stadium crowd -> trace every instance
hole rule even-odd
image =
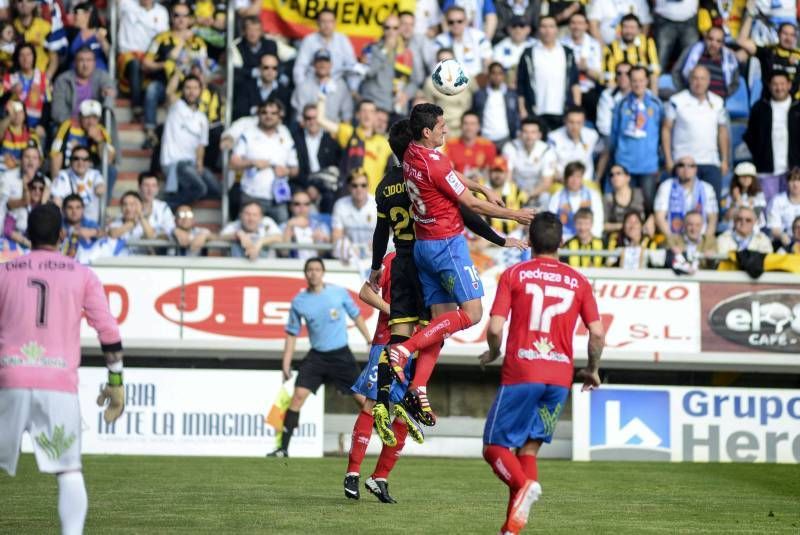
[[[472,0],[417,1],[416,12],[391,13],[382,23],[382,37],[358,51],[337,28],[336,13],[325,8],[316,13],[317,31],[295,41],[263,31],[259,1],[238,0],[234,53],[226,58],[226,5],[208,0],[162,4],[154,0],[115,0],[119,10],[118,43],[111,45],[106,2],[70,2],[66,0],[17,0],[0,8],[0,110],[0,219],[4,250],[29,247],[25,234],[28,212],[50,200],[64,209],[63,253],[88,259],[99,254],[163,254],[165,250],[135,244],[144,239],[169,239],[168,255],[220,254],[206,243],[228,240],[232,257],[288,256],[302,259],[322,253],[351,262],[369,258],[376,220],[375,187],[394,160],[386,136],[389,126],[420,101],[443,106],[449,132],[444,149],[460,173],[492,187],[510,207],[531,206],[556,213],[564,224],[565,260],[573,266],[670,267],[681,273],[717,266],[717,261],[697,253],[800,253],[800,48],[797,36],[798,2],[791,0],[717,2],[713,0],[595,0],[584,1]],[[122,105],[144,128],[144,145],[153,162],[130,191],[114,191],[122,157],[114,114]],[[450,98],[435,91],[429,74],[437,61],[455,57],[471,78],[469,90]],[[237,218],[218,229],[196,222],[197,207],[206,199],[219,200],[227,188],[230,211]],[[520,254],[473,238],[473,253],[485,265],[514,263]],[[522,238],[525,231],[512,221],[491,221],[497,233]],[[226,61],[234,62],[234,102],[224,102]],[[108,76],[109,55],[116,53],[117,79]],[[277,242],[304,244],[301,249],[270,249]],[[230,106],[234,122],[225,130],[224,107]],[[231,155],[227,176],[222,176],[223,153]],[[617,256],[590,253],[617,249]]]

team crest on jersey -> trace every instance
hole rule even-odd
[[[439,154],[435,152],[431,152],[430,154],[429,152],[429,157],[433,160],[439,161],[440,159],[440,158]]]
[[[336,308],[331,308],[329,312],[329,313],[331,320],[335,321],[339,319],[339,310]]]

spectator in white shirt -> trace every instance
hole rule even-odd
[[[245,172],[241,180],[242,204],[258,202],[263,212],[279,223],[288,221],[288,205],[291,195],[288,179],[297,175],[299,170],[297,154],[292,136],[287,130],[279,128],[285,111],[280,101],[267,101],[258,107],[258,124],[245,130],[236,143],[231,160],[231,167],[236,170]]]
[[[604,208],[602,199],[597,189],[587,186],[584,182],[585,169],[582,163],[576,161],[568,164],[564,171],[564,187],[552,195],[549,202],[549,211],[559,216],[563,226],[562,240],[566,241],[573,237],[576,233],[574,217],[580,208],[590,209],[593,215],[592,226],[592,235],[597,237],[602,236],[604,221]]]
[[[538,119],[529,117],[521,122],[520,136],[516,139],[509,142],[503,147],[502,152],[508,163],[512,178],[520,189],[527,194],[533,206],[544,207],[548,205],[549,199],[549,192],[557,172],[557,158],[555,152],[550,145],[543,141],[542,125]]]
[[[220,240],[232,241],[231,250],[231,256],[237,258],[248,258],[253,261],[259,258],[275,258],[274,251],[264,249],[265,245],[280,242],[282,238],[282,232],[273,219],[264,215],[259,202],[251,201],[243,204],[238,220],[230,223],[222,230]]]
[[[356,92],[358,84],[358,77],[351,74],[353,68],[357,63],[355,53],[349,38],[343,34],[336,31],[336,12],[326,7],[317,12],[317,19],[318,31],[310,34],[303,38],[299,46],[293,70],[293,78],[295,86],[299,86],[305,78],[312,75],[312,60],[316,52],[321,49],[327,50],[330,54],[332,62],[332,75],[346,80],[350,89]]]
[[[698,166],[697,177],[713,186],[717,199],[721,198],[722,177],[728,173],[729,145],[728,116],[723,98],[709,91],[710,76],[708,69],[703,66],[697,66],[690,72],[689,89],[678,92],[670,98],[665,110],[665,118],[661,127],[661,142],[664,155],[664,165],[667,170],[672,170],[673,162],[684,156],[692,156]]]
[[[212,236],[210,230],[206,228],[197,226],[192,208],[188,205],[181,205],[176,208],[176,225],[172,233],[173,237],[180,247],[177,249],[177,256],[184,256],[195,257],[200,256],[203,248]]]
[[[494,38],[498,23],[498,19],[494,0],[444,0],[442,8],[446,14],[450,8],[456,5],[462,7],[465,11],[468,23],[472,27],[482,31],[490,41]]]
[[[682,233],[686,217],[689,212],[698,211],[703,217],[703,232],[710,238],[714,238],[718,216],[718,206],[713,187],[697,177],[697,166],[692,156],[684,156],[678,160],[675,166],[676,177],[665,180],[658,188],[654,203],[654,213],[657,231],[669,238]]]
[[[734,217],[734,227],[722,233],[717,239],[717,252],[721,254],[726,254],[732,251],[750,251],[765,254],[773,253],[772,243],[768,236],[760,231],[756,225],[757,217],[753,209],[748,207],[742,206],[736,210]]]
[[[442,33],[437,36],[435,41],[439,48],[448,48],[453,50],[455,57],[462,65],[465,72],[469,77],[473,77],[481,73],[487,68],[492,56],[491,43],[483,32],[475,28],[467,26],[467,16],[464,9],[454,5],[445,13],[448,31]]]
[[[596,131],[585,126],[586,118],[582,108],[572,108],[566,113],[564,126],[555,130],[548,135],[548,142],[553,146],[557,158],[559,174],[563,177],[565,168],[568,163],[579,160],[585,167],[584,179],[592,181],[594,177],[594,166],[593,159],[599,137]]]
[[[499,62],[508,73],[508,82],[512,87],[516,85],[516,71],[519,64],[520,57],[526,48],[534,44],[534,40],[530,35],[531,30],[529,21],[520,16],[515,16],[510,20],[509,31],[509,35],[497,43],[493,48],[492,57],[493,61]]]
[[[603,46],[588,33],[588,21],[583,11],[578,11],[569,17],[569,33],[561,39],[561,43],[572,49],[575,55],[575,59],[579,73],[579,84],[582,95],[582,105],[590,121],[594,121],[599,93],[597,84],[603,82],[602,60],[603,54]]]
[[[53,183],[51,193],[53,202],[60,207],[63,199],[70,194],[79,194],[83,200],[85,207],[85,217],[89,220],[99,224],[100,210],[100,200],[106,191],[105,181],[100,173],[91,167],[91,156],[88,149],[83,146],[77,146],[73,150],[69,168],[61,171]]]
[[[171,79],[167,91],[170,104],[165,123],[161,143],[160,163],[167,177],[165,190],[168,194],[168,204],[173,207],[182,204],[190,204],[202,198],[219,198],[221,191],[219,182],[212,172],[204,167],[205,152],[209,138],[209,125],[207,115],[198,108],[203,87],[201,80],[193,75],[186,76],[181,84],[180,95],[176,92],[179,76],[176,70]]]
[[[118,0],[120,17],[118,37],[119,41],[119,51],[123,59],[120,66],[126,78],[129,87],[134,116],[141,117],[143,110],[143,100],[142,83],[143,77],[141,61],[156,35],[169,30],[169,15],[167,9],[162,5],[154,0]]]
[[[539,19],[538,40],[534,45],[526,49],[521,57],[517,77],[517,90],[519,97],[520,114],[522,118],[532,115],[539,117],[546,125],[549,131],[562,126],[564,110],[570,105],[581,106],[582,95],[578,80],[578,69],[573,51],[559,42],[555,18],[551,16],[544,16]]]
[[[356,169],[349,174],[347,181],[349,195],[341,198],[334,204],[332,219],[332,241],[334,245],[333,256],[344,261],[368,258],[371,253],[372,238],[377,221],[377,209],[373,195],[368,194],[368,179],[364,169]]]
[[[773,238],[781,242],[782,246],[787,246],[792,240],[792,224],[796,217],[800,216],[800,168],[795,167],[789,174],[787,178],[787,192],[778,194],[771,202],[768,212],[767,224]]]
[[[156,233],[143,213],[142,200],[140,195],[134,191],[128,191],[121,196],[120,207],[121,212],[117,219],[110,223],[108,229],[108,234],[110,238],[128,241],[144,239],[157,239]],[[149,248],[128,245],[126,249],[129,254],[148,254],[152,252]]]
[[[628,14],[636,15],[642,25],[642,31],[643,35],[649,35],[652,19],[649,5],[646,0],[595,0],[591,3],[588,13],[591,34],[602,43],[609,45],[618,35],[618,27],[622,17]]]
[[[138,176],[138,185],[140,198],[142,205],[142,213],[155,232],[156,237],[161,238],[166,238],[172,235],[176,223],[173,213],[167,203],[157,198],[159,191],[159,180],[153,173],[143,172]]]
[[[331,242],[330,230],[327,225],[311,214],[311,197],[304,191],[300,190],[293,193],[290,207],[291,217],[282,227],[283,233],[283,242],[287,243],[310,244],[326,244]],[[304,260],[324,254],[322,251],[313,249],[294,249],[286,252],[287,256]]]
[[[25,186],[36,176],[43,176],[40,170],[42,166],[42,157],[38,145],[33,144],[23,149],[21,157],[21,165],[13,169],[6,171],[0,175],[0,227],[5,220],[6,214],[16,209],[28,206],[29,202],[29,190]],[[44,177],[47,188],[51,187],[50,178]],[[3,231],[0,230],[0,237]]]

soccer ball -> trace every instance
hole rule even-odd
[[[431,78],[434,86],[440,93],[450,96],[456,95],[464,91],[469,86],[469,78],[464,71],[462,66],[456,59],[446,59],[437,64],[432,73]]]

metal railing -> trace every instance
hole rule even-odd
[[[233,80],[234,74],[233,57],[235,21],[235,3],[231,1],[227,2],[226,27],[226,84],[224,114],[224,124],[223,131],[229,129],[232,121],[232,113],[234,93],[234,85]],[[229,217],[228,186],[228,178],[230,163],[230,150],[223,150],[221,155],[222,159],[221,208],[220,206],[221,218],[221,226],[224,227],[228,222]]]
[[[118,88],[116,75],[117,67],[118,34],[118,2],[114,0],[108,4],[108,27],[110,38],[110,47],[107,59],[108,71],[108,75]],[[113,188],[109,187],[109,169],[112,164],[109,153],[108,144],[104,142],[101,163],[101,173],[107,186],[107,190],[100,200],[99,221],[104,222],[107,206],[113,197]],[[115,119],[112,110],[104,106],[103,115],[103,122],[106,130],[113,141],[114,139],[113,135],[115,123]],[[114,147],[119,151],[121,147]]]

